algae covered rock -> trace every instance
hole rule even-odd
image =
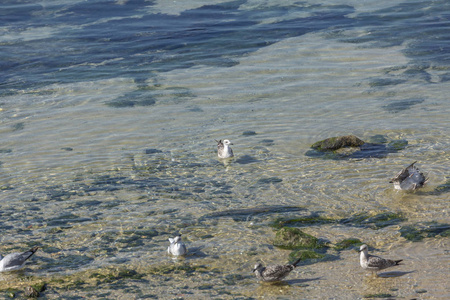
[[[284,227],[277,231],[275,238],[273,242],[273,245],[282,249],[294,250],[295,249],[312,249],[321,248],[326,246],[315,237],[311,235],[307,234],[296,228]]]
[[[347,135],[345,136],[341,136],[328,138],[317,142],[312,145],[311,148],[321,151],[334,151],[342,148],[353,147],[359,147],[366,143],[354,135]]]
[[[409,143],[405,140],[396,140],[388,142],[387,136],[377,135],[369,138],[370,142],[366,142],[353,135],[347,135],[345,136],[341,136],[329,138],[314,143],[311,147],[312,149],[306,152],[305,155],[312,157],[318,157],[328,159],[345,159],[380,158],[384,158],[390,153],[395,153],[404,149]]]
[[[35,298],[39,297],[40,294],[39,293],[36,289],[30,286],[29,286],[25,288],[24,293],[25,296],[31,298]]]

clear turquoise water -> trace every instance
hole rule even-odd
[[[2,253],[39,244],[42,248],[25,273],[43,277],[67,276],[88,270],[122,266],[139,271],[174,263],[165,254],[167,238],[181,231],[190,247],[202,247],[203,256],[195,255],[182,263],[208,267],[208,272],[186,276],[182,274],[149,275],[146,281],[124,281],[99,285],[97,294],[85,286],[67,290],[49,289],[48,298],[85,296],[94,297],[157,296],[162,297],[244,297],[257,296],[294,298],[300,292],[306,298],[357,298],[370,293],[390,293],[398,297],[418,297],[417,290],[425,289],[429,298],[446,298],[450,294],[441,278],[448,270],[448,238],[431,238],[414,244],[399,236],[400,226],[426,222],[449,223],[448,194],[432,192],[449,181],[449,141],[450,41],[448,1],[317,1],[245,1],[153,1],[12,1],[0,3],[0,219]],[[399,256],[410,262],[403,270],[416,272],[387,281],[366,282],[354,251],[343,252],[338,260],[305,266],[289,278],[305,280],[279,288],[260,286],[249,272],[256,261],[275,263],[287,261],[290,252],[270,247],[274,232],[266,225],[276,217],[306,215],[313,212],[340,219],[358,213],[387,211],[405,213],[408,221],[379,230],[342,226],[311,226],[303,230],[332,242],[354,236],[376,247],[382,256]],[[378,159],[326,160],[305,156],[314,141],[343,134],[354,134],[367,141],[373,135],[409,141],[405,149]],[[431,178],[423,193],[410,194],[396,193],[387,181],[402,168],[413,161]],[[202,218],[208,214],[225,210],[258,207],[264,205],[301,206],[303,211],[253,215],[236,220],[231,217]],[[231,139],[236,158],[227,167],[216,159],[214,139]],[[242,275],[242,280],[228,280]]]

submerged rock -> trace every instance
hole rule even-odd
[[[315,143],[310,147],[312,148],[321,151],[333,151],[337,150],[341,148],[353,147],[357,147],[361,146],[366,143],[354,135],[346,135],[348,136],[343,136],[328,138],[324,140]]]
[[[29,286],[25,288],[24,293],[25,296],[31,298],[35,298],[39,297],[40,294],[39,293],[37,290],[30,286]]]
[[[422,99],[407,99],[403,100],[398,100],[390,103],[382,107],[387,111],[393,113],[397,113],[409,109],[415,105],[423,103],[425,101]]]
[[[214,218],[227,217],[231,217],[235,220],[246,220],[252,216],[255,215],[267,214],[287,212],[292,212],[304,210],[305,209],[300,207],[294,206],[289,206],[276,205],[272,206],[264,206],[249,208],[237,209],[233,209],[211,213],[205,215],[200,218],[200,220]]]
[[[282,249],[294,250],[295,249],[313,249],[322,248],[326,246],[315,237],[311,235],[307,234],[296,228],[284,227],[277,231],[273,244],[275,246]]]
[[[388,143],[387,139],[380,135],[377,135],[369,139],[376,142],[366,142],[353,135],[348,135],[346,136],[333,137],[315,143],[311,146],[312,150],[307,151],[304,155],[312,157],[319,157],[327,159],[347,159],[354,158],[352,159],[371,158],[384,158],[390,153],[394,153],[404,149],[409,143],[405,140],[395,140]]]

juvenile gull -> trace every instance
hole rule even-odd
[[[218,155],[219,158],[229,158],[234,156],[231,147],[229,147],[229,145],[233,145],[228,139],[224,139],[222,143],[222,140],[217,141]]]
[[[368,270],[369,270],[376,273],[377,271],[385,269],[390,267],[399,265],[399,264],[402,260],[395,260],[386,259],[376,256],[368,254],[368,246],[364,244],[360,248],[359,253],[360,251],[360,264],[363,269]]]
[[[413,163],[398,173],[395,177],[391,179],[390,183],[394,184],[395,189],[402,190],[415,190],[420,188],[424,186],[428,179],[424,175],[424,174],[420,172],[418,168],[413,165],[417,162],[413,162]]]
[[[0,256],[0,272],[8,271],[12,271],[21,269],[25,264],[28,259],[37,251],[39,247],[34,247],[29,250],[24,252],[18,253],[13,253],[9,254],[4,257],[3,258],[1,254]]]
[[[168,250],[167,250],[169,254],[171,254],[175,256],[179,256],[184,255],[187,253],[187,249],[185,245],[181,240],[181,235],[179,235],[174,238],[169,238],[170,246],[169,244]]]
[[[261,263],[256,264],[253,270],[253,272],[259,280],[267,282],[272,282],[279,281],[283,279],[293,270],[294,270],[301,259],[296,260],[293,264],[281,265],[273,265],[265,267],[263,267]]]

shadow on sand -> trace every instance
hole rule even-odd
[[[404,272],[397,271],[389,272],[380,273],[376,276],[379,277],[384,278],[399,277],[415,272],[415,269],[414,271]]]

